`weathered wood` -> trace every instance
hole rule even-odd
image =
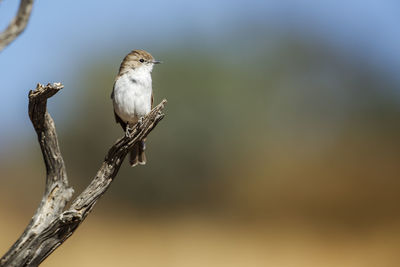
[[[164,117],[163,111],[166,100],[164,100],[137,124],[131,132],[120,139],[110,148],[102,164],[95,177],[85,190],[73,201],[69,209],[65,210],[65,206],[72,196],[73,190],[68,185],[68,181],[64,163],[59,147],[54,123],[46,108],[48,99],[64,87],[59,82],[45,86],[38,84],[36,90],[29,92],[29,115],[37,134],[46,167],[47,174],[45,192],[39,207],[31,221],[21,236],[4,256],[0,259],[0,266],[37,266],[70,236],[89,214],[97,201],[106,191],[116,176],[125,157],[135,143],[145,138]]]
[[[33,5],[33,0],[21,0],[17,14],[12,20],[6,29],[1,33],[0,34],[0,52],[9,44],[19,36],[25,29],[28,23],[32,9]]]

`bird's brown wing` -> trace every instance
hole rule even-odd
[[[119,123],[123,129],[125,131],[126,131],[127,123],[126,123],[117,115],[115,111],[114,112],[114,116],[117,124],[118,123]]]
[[[153,93],[152,91],[151,100],[151,108],[153,108],[154,96],[153,98]]]
[[[113,87],[112,92],[110,98],[113,99],[114,99],[114,95],[115,81]]]
[[[123,129],[125,131],[126,131],[127,123],[125,123],[116,113],[114,109],[114,116],[117,124],[118,123],[119,123]],[[111,95],[111,99],[114,99],[114,92],[115,84],[114,82],[113,89]]]

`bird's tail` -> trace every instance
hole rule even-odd
[[[145,165],[146,164],[145,145],[145,141],[143,140],[141,140],[134,145],[130,153],[130,163],[131,167],[133,167],[139,164],[141,165]]]

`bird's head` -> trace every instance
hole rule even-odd
[[[128,54],[124,59],[121,64],[119,72],[120,75],[130,70],[131,69],[139,69],[144,68],[144,70],[148,70],[150,72],[152,71],[154,64],[159,64],[163,62],[156,60],[155,60],[151,54],[143,50],[134,50]]]

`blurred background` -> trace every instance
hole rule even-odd
[[[3,100],[0,106],[0,253],[4,254],[22,232],[35,211],[43,192],[45,170],[36,136],[27,114],[28,93],[37,83],[62,82],[66,87],[49,101],[49,110],[55,121],[71,185],[77,194],[91,181],[104,158],[107,150],[123,133],[114,120],[110,95],[121,60],[132,49],[146,49],[165,64],[156,66],[153,72],[155,103],[167,97],[166,117],[149,136],[147,148],[148,165],[131,169],[125,162],[112,186],[74,235],[44,262],[42,266],[338,266],[400,266],[400,229],[400,77],[400,4],[394,0],[315,1],[311,0],[125,1],[44,1],[36,1],[27,30],[0,54],[0,76]],[[17,11],[19,1],[3,0],[0,4],[0,28],[4,29]]]

